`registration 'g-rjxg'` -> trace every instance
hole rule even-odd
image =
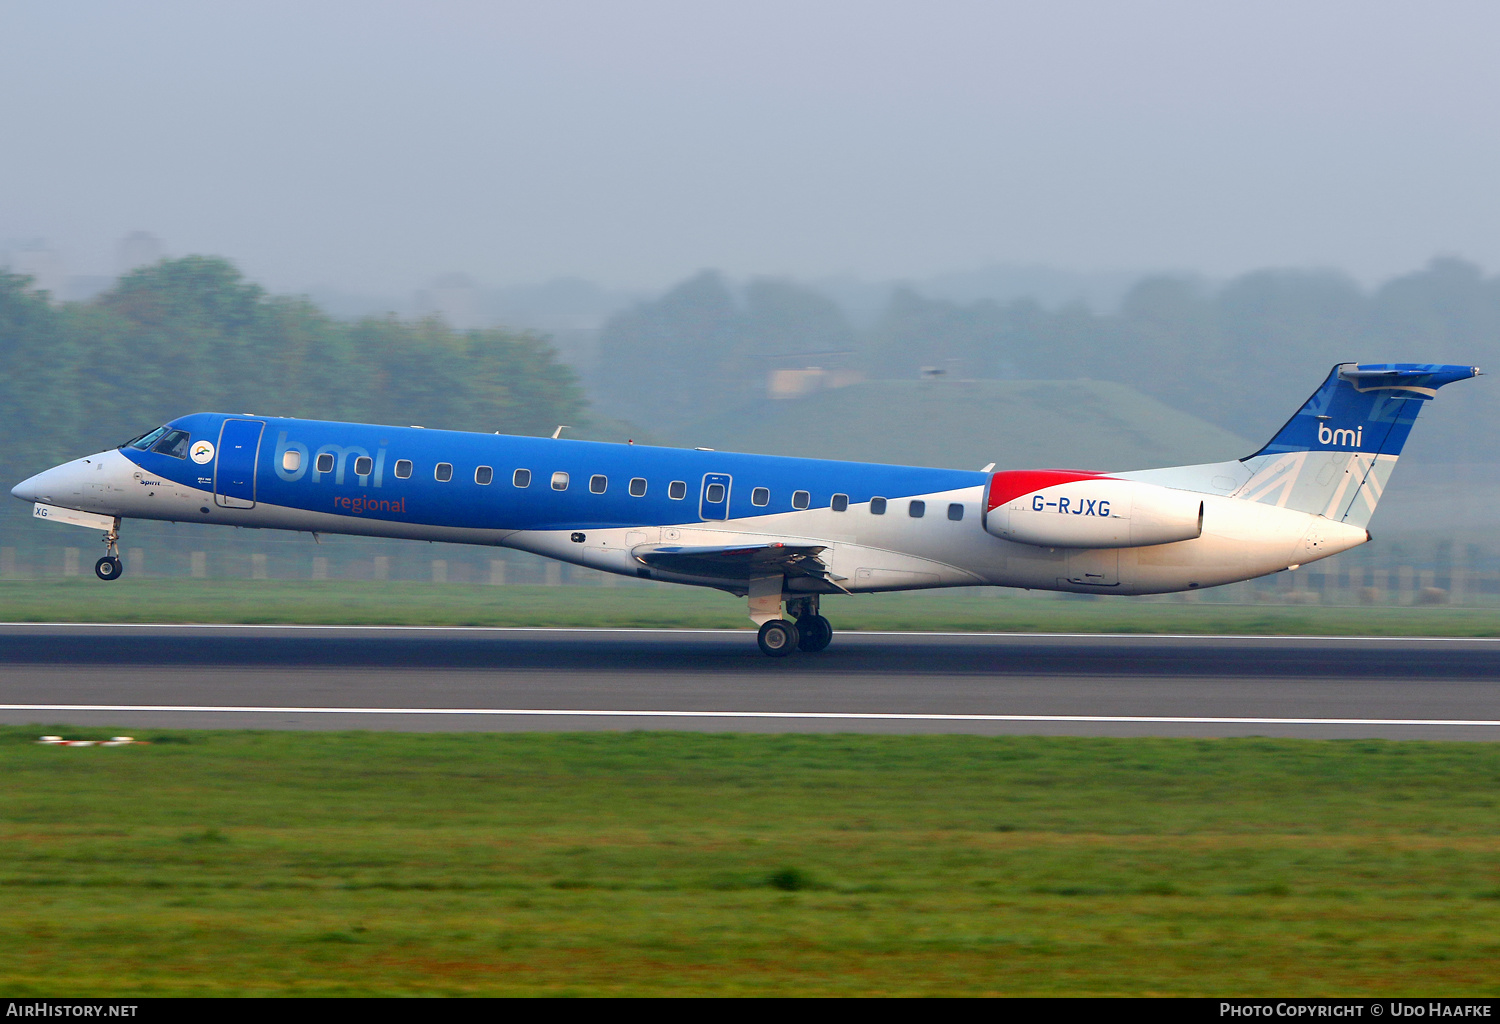
[[[117,544],[122,518],[138,518],[511,547],[613,573],[724,590],[745,597],[764,652],[774,656],[825,649],[834,631],[819,611],[819,595],[984,585],[1106,594],[1164,593],[1216,586],[1296,567],[1367,542],[1367,526],[1419,411],[1445,385],[1477,375],[1477,368],[1443,364],[1340,364],[1264,448],[1238,461],[1144,471],[961,471],[213,413],[186,415],[113,449],[48,469],[12,488],[38,517],[102,530],[107,548],[95,571],[105,581],[121,575]]]

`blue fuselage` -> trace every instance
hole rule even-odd
[[[402,524],[473,530],[540,531],[604,529],[742,520],[828,507],[837,494],[853,505],[984,485],[984,473],[427,429],[204,413],[181,417],[167,426],[214,444],[214,457],[204,462],[126,447],[121,452],[146,472],[219,497],[204,519],[246,502],[331,515],[347,520],[349,531],[399,534]],[[226,463],[237,455],[254,468],[248,481],[230,475]],[[233,452],[225,441],[236,434],[252,438],[253,452]],[[723,486],[723,501],[709,501],[710,484]],[[369,528],[379,522],[395,529]]]

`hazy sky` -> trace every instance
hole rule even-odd
[[[706,265],[741,274],[916,276],[998,262],[1092,270],[1174,267],[1221,275],[1265,265],[1339,266],[1367,280],[1416,267],[1435,254],[1459,254],[1500,270],[1500,6],[1492,2],[982,2],[485,2],[0,2],[0,242],[40,236],[62,251],[73,273],[111,273],[117,239],[135,228],[158,233],[171,253],[223,253],[275,289],[330,285],[365,291],[408,289],[451,270],[497,285],[573,273],[628,287],[662,285]]]

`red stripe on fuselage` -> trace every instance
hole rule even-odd
[[[987,511],[992,510],[1018,497],[1050,486],[1082,480],[1097,479],[1112,479],[1108,474],[1086,471],[1058,470],[1027,470],[995,473],[990,484]]]

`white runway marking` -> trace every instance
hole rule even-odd
[[[409,708],[85,704],[0,704],[0,711],[49,712],[155,712],[323,715],[336,714],[384,716],[494,716],[813,720],[1044,723],[1230,725],[1500,727],[1500,720],[1164,716],[1046,715],[841,712],[576,709],[494,708]]]
[[[610,627],[463,626],[366,624],[172,623],[22,622],[0,622],[0,628],[43,628],[229,630],[383,631],[406,632],[662,634],[708,635],[744,638],[755,632],[748,628]],[[838,630],[835,636],[868,637],[998,638],[1027,639],[1200,640],[1265,641],[1342,641],[1416,643],[1500,643],[1500,637],[1465,636],[1249,634],[955,631],[883,630]]]

